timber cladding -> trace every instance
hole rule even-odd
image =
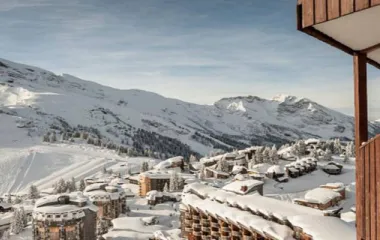
[[[363,187],[356,191],[356,199],[357,229],[358,239],[375,240],[380,239],[380,171],[377,160],[380,158],[380,135],[378,135],[360,148],[357,162],[357,166],[360,165],[356,173],[363,177],[357,179],[356,185],[363,186]]]
[[[300,19],[302,19],[299,28],[304,28],[312,26],[316,24],[321,23],[344,16],[345,15],[349,14],[376,6],[380,4],[380,0],[298,0],[298,6],[299,10],[297,10]]]

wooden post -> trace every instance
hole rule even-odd
[[[365,197],[367,189],[366,189],[364,176],[365,174],[365,168],[364,157],[359,150],[362,143],[368,141],[368,130],[367,97],[367,77],[366,54],[360,53],[355,53],[353,59],[354,57],[354,84],[355,106],[355,139],[356,161],[356,213],[357,235],[357,239],[360,240],[365,239],[365,228],[366,230],[365,221],[366,217],[365,214],[366,213],[365,208]]]

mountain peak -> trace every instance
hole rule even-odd
[[[276,101],[282,103],[282,102],[289,103],[296,102],[302,99],[303,98],[299,98],[295,96],[284,94],[279,94],[272,98],[272,101]]]

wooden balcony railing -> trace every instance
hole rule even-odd
[[[351,13],[360,11],[375,6],[380,5],[380,0],[298,0],[298,7],[297,12],[299,21],[298,28],[301,29],[320,23],[335,19]]]
[[[357,154],[356,165],[356,209],[357,239],[374,240],[380,239],[380,135],[377,136],[361,146]]]

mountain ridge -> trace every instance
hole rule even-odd
[[[229,149],[258,144],[278,144],[311,137],[353,139],[353,118],[328,108],[308,99],[282,94],[269,99],[252,96],[242,96],[223,98],[210,105],[201,105],[165,97],[157,93],[136,89],[121,90],[78,78],[69,74],[56,75],[47,70],[0,59],[0,113],[13,117],[15,123],[27,129],[29,135],[36,138],[51,130],[64,131],[75,128],[79,125],[100,130],[100,134],[113,142],[140,149],[153,148],[156,152],[161,148],[173,155],[185,150],[187,155],[193,152],[204,154],[215,148],[224,148]],[[370,134],[380,133],[380,123],[370,123]],[[150,140],[155,138],[160,144]]]

